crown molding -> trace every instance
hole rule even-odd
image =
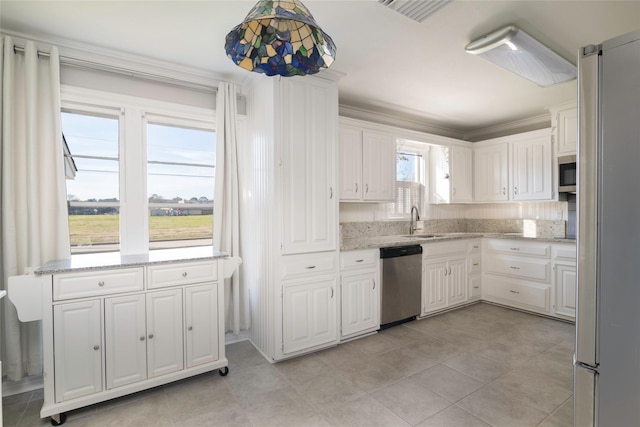
[[[551,115],[548,113],[524,119],[514,121],[472,130],[464,133],[464,139],[468,141],[474,142],[525,132],[547,128],[551,126]]]
[[[339,116],[344,117],[396,127],[414,131],[458,139],[463,139],[464,135],[461,131],[420,120],[402,116],[400,111],[397,115],[388,113],[374,111],[347,105],[339,104]]]

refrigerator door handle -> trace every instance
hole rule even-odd
[[[579,140],[577,173],[578,177],[578,194],[577,198],[578,208],[577,234],[578,258],[577,280],[578,284],[576,314],[576,359],[590,366],[597,366],[598,358],[597,350],[598,322],[597,310],[598,286],[597,264],[599,207],[600,151],[600,144],[598,133],[600,118],[599,104],[600,54],[593,54],[593,49],[586,49],[580,52],[579,70],[579,91],[578,95],[579,111]]]

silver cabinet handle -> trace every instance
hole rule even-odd
[[[98,345],[94,345],[93,349],[97,351],[98,350],[100,349],[100,346]]]
[[[330,188],[330,199],[334,198],[333,197],[333,190],[331,186]]]
[[[514,195],[518,195],[518,188],[516,187],[514,187]]]
[[[98,286],[103,287],[105,284],[105,282],[103,281],[99,281],[98,284]]]
[[[473,266],[479,266],[479,263],[473,263]]]
[[[145,339],[144,335],[143,337],[142,335],[139,339],[141,340],[139,341],[144,341]]]
[[[187,277],[188,273],[187,272],[183,272],[182,275],[182,277]]]
[[[449,275],[453,274],[452,273],[451,267],[449,267]]]
[[[365,193],[368,193],[369,188],[367,183],[366,185],[365,183]]]
[[[520,248],[516,247],[510,247],[510,250],[515,251],[520,251]]]
[[[506,189],[504,186],[502,189],[502,194],[505,195],[506,195]]]
[[[364,259],[360,259],[355,261],[356,263],[360,263],[364,261]]]
[[[373,283],[373,288],[371,289],[375,290],[376,286],[376,283],[374,278]]]
[[[476,289],[479,289],[479,286],[475,286],[472,288]]]
[[[149,334],[148,337],[149,339],[153,339],[154,335],[153,334]]]
[[[187,331],[192,331],[193,329],[192,325],[191,327],[190,325],[187,329],[189,330]]]
[[[511,290],[509,291],[514,294],[519,294],[520,292],[519,291]]]
[[[315,269],[316,267],[314,264],[313,266],[308,266],[304,268],[308,269]]]
[[[331,294],[330,298],[333,298],[334,294],[334,290],[332,286],[331,289]]]
[[[515,270],[519,270],[520,268],[521,267],[514,266],[510,266],[510,269]]]
[[[355,191],[357,194],[358,190],[358,183],[355,183]]]

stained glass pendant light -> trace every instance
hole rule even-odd
[[[249,71],[263,73],[269,76],[277,75],[288,76],[315,74],[323,68],[327,68],[334,62],[336,49],[334,42],[317,24],[307,8],[299,0],[260,0],[251,10],[242,23],[232,29],[226,36],[225,48],[227,55],[237,65]]]

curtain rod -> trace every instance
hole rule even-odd
[[[86,68],[100,71],[104,71],[128,76],[138,78],[156,81],[176,86],[183,87],[210,93],[217,93],[217,87],[210,86],[203,84],[195,83],[156,74],[130,70],[125,68],[98,63],[97,62],[60,55],[60,64],[82,68]],[[13,49],[15,54],[24,54],[25,50],[24,47],[14,44]],[[37,53],[38,57],[49,58],[51,53],[38,50]]]

